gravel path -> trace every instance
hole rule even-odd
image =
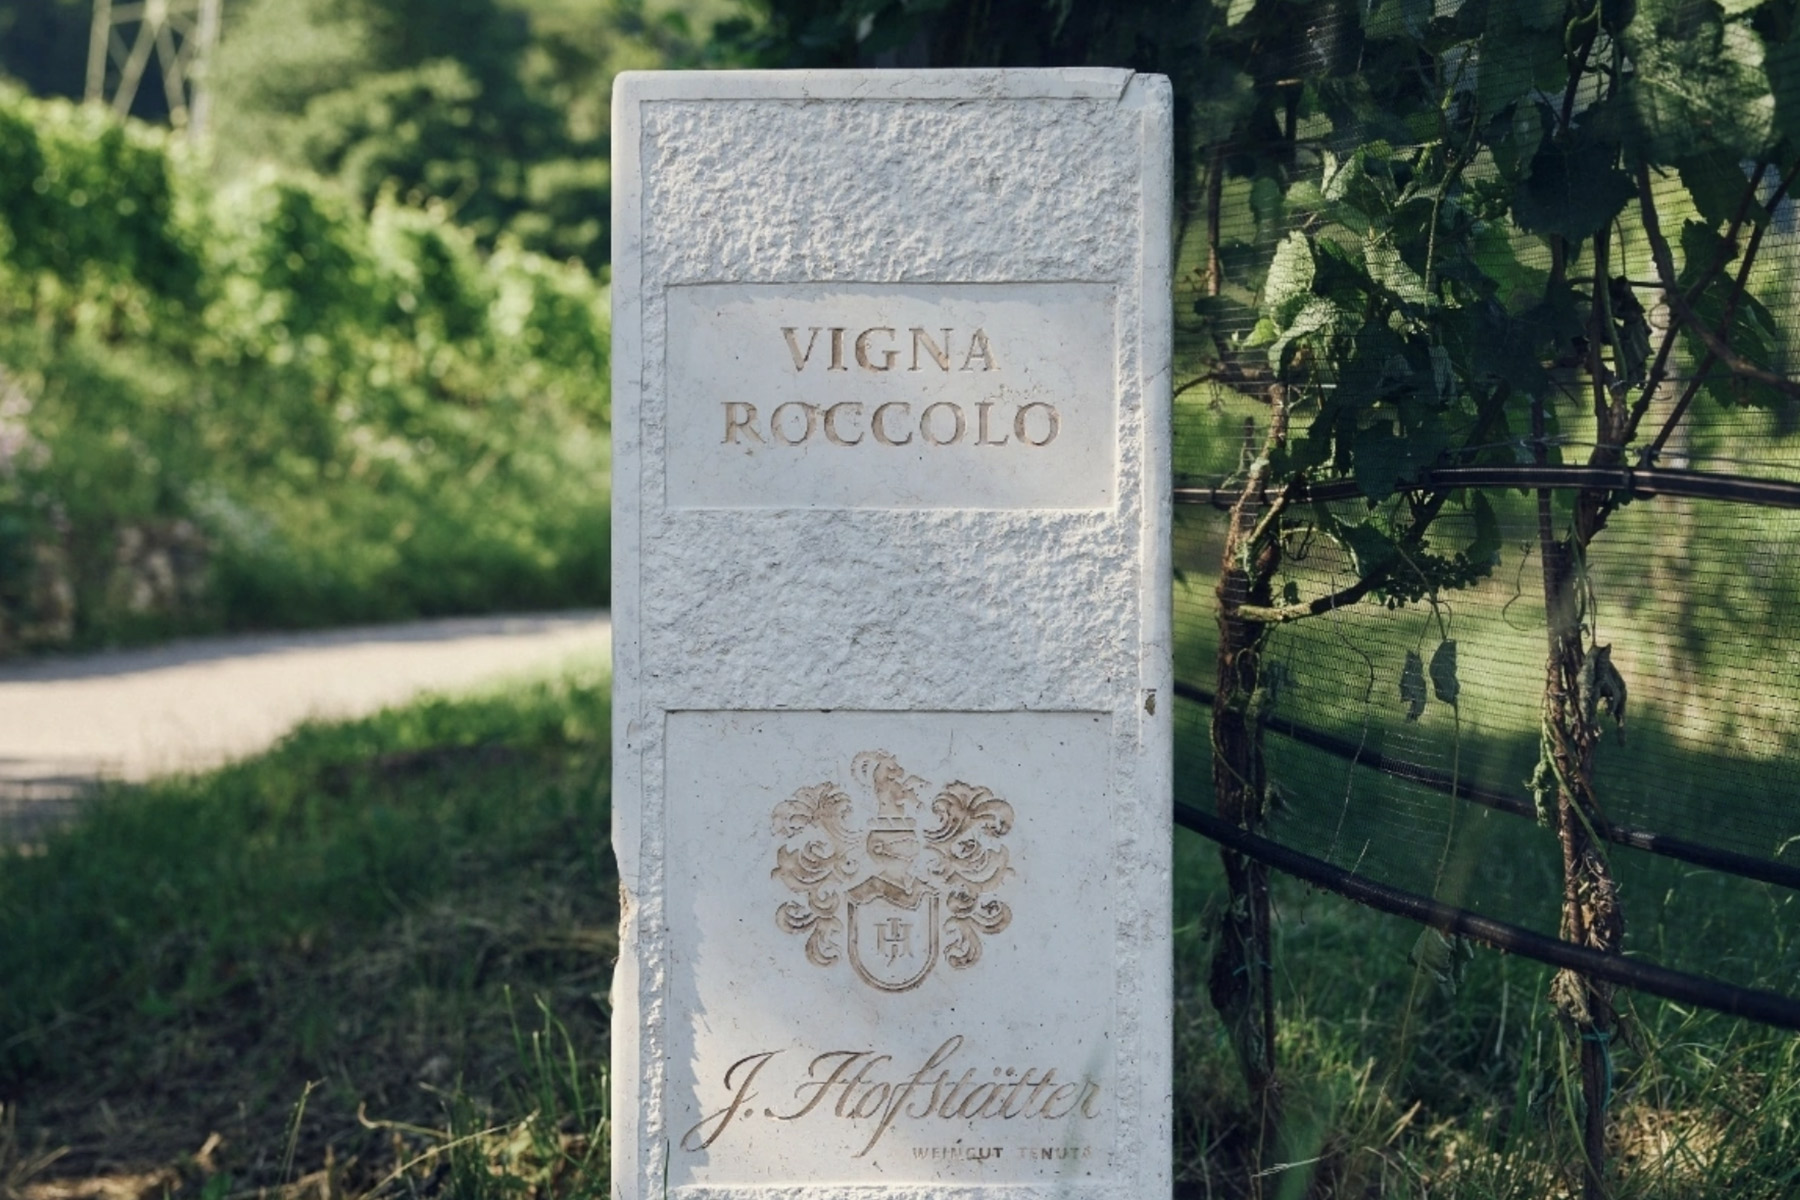
[[[142,780],[158,774],[202,770],[263,750],[305,719],[362,716],[428,691],[456,692],[510,675],[541,673],[573,657],[605,659],[610,650],[610,622],[602,611],[451,619],[319,632],[196,639],[145,650],[119,651],[0,667],[0,828],[16,833],[69,811],[75,799],[95,778]]]

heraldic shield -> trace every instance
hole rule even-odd
[[[773,876],[798,896],[777,906],[775,923],[786,933],[806,936],[805,958],[822,968],[848,958],[857,978],[881,991],[904,992],[920,985],[941,958],[951,969],[965,970],[981,959],[983,939],[1001,933],[1011,923],[1011,907],[995,894],[1014,873],[1003,840],[1013,826],[1013,806],[987,788],[955,780],[933,790],[927,780],[908,773],[887,750],[857,752],[850,764],[850,777],[874,802],[874,813],[860,830],[854,823],[851,791],[831,780],[800,788],[772,810],[772,832],[778,840]],[[934,823],[922,830],[918,812],[930,811]]]
[[[937,961],[939,894],[935,888],[914,879],[910,890],[878,875],[851,889],[848,895],[849,959],[855,971],[867,983],[886,992],[908,991],[922,982]]]

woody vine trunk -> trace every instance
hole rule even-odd
[[[1256,700],[1269,624],[1243,615],[1244,606],[1267,607],[1271,600],[1271,581],[1280,557],[1280,538],[1265,536],[1268,501],[1265,493],[1271,454],[1286,442],[1287,420],[1282,388],[1271,388],[1271,420],[1263,452],[1253,463],[1230,515],[1217,594],[1219,645],[1211,733],[1215,804],[1220,817],[1247,831],[1259,832],[1266,817],[1267,795],[1262,723]],[[1272,1152],[1279,1123],[1279,1093],[1275,1060],[1268,867],[1240,853],[1220,847],[1230,897],[1220,918],[1209,980],[1209,994],[1223,1021],[1249,1090],[1258,1141],[1253,1162]]]
[[[1539,493],[1540,527],[1549,645],[1543,701],[1542,744],[1538,784],[1545,789],[1549,819],[1560,843],[1563,879],[1561,934],[1564,940],[1610,953],[1620,950],[1625,929],[1616,884],[1603,849],[1606,819],[1594,790],[1594,759],[1599,733],[1593,710],[1597,668],[1610,649],[1594,643],[1585,624],[1583,567],[1587,540],[1577,533],[1561,539],[1549,538],[1549,498]],[[1583,1106],[1584,1195],[1592,1200],[1604,1195],[1605,1111],[1611,1090],[1611,1042],[1617,1027],[1610,984],[1563,969],[1552,981],[1552,1003],[1578,1037]],[[1577,504],[1587,508],[1589,498],[1583,495]]]
[[[1570,942],[1612,954],[1622,950],[1624,922],[1616,881],[1605,853],[1607,820],[1594,785],[1595,756],[1601,733],[1599,711],[1604,706],[1623,730],[1624,682],[1610,662],[1610,647],[1598,643],[1589,603],[1587,551],[1605,525],[1614,500],[1603,490],[1576,492],[1568,532],[1558,537],[1551,492],[1541,489],[1536,496],[1539,546],[1546,615],[1547,657],[1542,705],[1540,759],[1531,783],[1541,820],[1555,831],[1560,846],[1563,887],[1560,937]],[[1584,1200],[1605,1198],[1606,1110],[1612,1091],[1611,1043],[1618,1027],[1611,984],[1564,969],[1551,982],[1552,1005],[1577,1038],[1582,1101],[1580,1116]],[[1605,285],[1597,286],[1589,323],[1589,372],[1598,437],[1588,460],[1594,466],[1618,466],[1631,421],[1622,396],[1609,386],[1615,379],[1601,360],[1602,347],[1619,342]],[[1542,400],[1532,408],[1534,452],[1541,465],[1548,458]],[[1593,243],[1597,278],[1607,279],[1609,238],[1603,233]]]

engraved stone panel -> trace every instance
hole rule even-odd
[[[1104,284],[706,285],[672,288],[668,294],[668,501],[671,507],[1100,508],[1111,506],[1115,463],[1116,392],[1112,289]]]
[[[1170,1145],[1169,98],[1161,78],[1088,70],[625,74],[614,102],[614,837],[622,888],[621,952],[613,986],[614,1190],[621,1200],[823,1200],[841,1197],[1136,1200],[1169,1193]]]
[[[684,849],[667,882],[670,965],[669,1106],[678,1152],[671,1156],[671,1185],[781,1183],[800,1177],[852,1182],[1084,1179],[1108,1173],[1116,1145],[1111,847],[1104,839],[1069,836],[1068,815],[1087,811],[1095,829],[1111,824],[1110,715],[1083,713],[676,713],[667,718],[668,839]],[[1016,988],[1026,978],[1054,981],[1053,987]]]

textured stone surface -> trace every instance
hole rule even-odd
[[[1089,71],[624,75],[615,100],[615,838],[626,905],[614,1000],[615,1188],[620,1197],[1085,1196],[1133,1199],[1169,1193],[1168,96],[1162,79]]]

